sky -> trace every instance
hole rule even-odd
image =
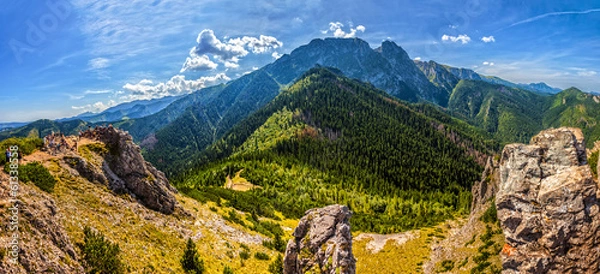
[[[518,83],[543,82],[562,89],[574,86],[585,91],[600,91],[600,1],[498,1],[476,0],[452,1],[397,1],[283,0],[277,1],[189,0],[50,0],[44,1],[14,0],[2,4],[0,11],[0,122],[28,121],[69,117],[88,111],[98,112],[123,102],[185,94],[204,87],[232,80],[274,61],[282,55],[316,38],[335,37],[356,37],[366,40],[374,49],[387,39],[393,41],[406,50],[411,58],[473,69],[481,74],[497,76]]]

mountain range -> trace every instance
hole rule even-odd
[[[597,146],[587,162],[583,138],[593,141],[586,144],[591,149],[600,137],[600,97],[572,88],[560,91],[543,84],[514,84],[497,77],[482,75],[469,69],[411,60],[405,50],[388,40],[375,49],[359,38],[343,39],[317,39],[240,78],[178,97],[127,103],[94,115],[89,113],[63,120],[42,120],[0,132],[0,144],[26,147],[26,164],[18,170],[30,183],[24,184],[23,195],[27,210],[23,220],[27,237],[49,233],[57,237],[39,237],[39,242],[25,242],[21,274],[56,268],[66,273],[88,271],[90,251],[84,248],[90,235],[100,235],[99,246],[107,239],[118,240],[130,272],[183,272],[184,245],[206,259],[206,273],[256,273],[268,268],[271,273],[280,273],[281,259],[269,260],[285,252],[285,239],[302,246],[320,237],[296,239],[300,235],[320,232],[308,223],[319,218],[335,219],[341,229],[322,228],[345,234],[344,248],[357,251],[356,269],[362,273],[448,272],[459,269],[473,273],[499,273],[502,263],[499,253],[513,250],[501,234],[516,213],[509,202],[498,207],[509,212],[498,216],[493,198],[499,186],[508,181],[500,166],[513,168],[512,177],[539,172],[538,161],[530,162],[523,155],[534,158],[548,152],[543,161],[559,166],[575,155],[574,169],[597,165]],[[111,122],[114,128],[99,127],[90,138],[67,137],[68,142],[79,142],[76,150],[41,149],[40,137],[56,131],[70,135]],[[531,148],[533,152],[515,152],[510,161],[501,147],[511,142],[528,142],[549,142],[553,149]],[[311,209],[340,203],[350,217],[314,216]],[[582,128],[553,130],[531,138],[544,128],[565,126]],[[520,172],[525,163],[531,163],[531,173]],[[565,192],[561,186],[554,196],[558,202]],[[522,145],[508,145],[523,151],[530,149]],[[298,250],[300,260],[307,256],[306,250]],[[323,259],[324,268],[336,263]],[[594,190],[585,201],[595,200]],[[309,254],[323,250],[319,244]],[[590,173],[585,182],[593,182]],[[396,244],[385,244],[395,238]]]
[[[500,143],[526,140],[543,127],[577,123],[592,128],[596,118],[594,112],[588,110],[598,98],[574,89],[571,90],[582,95],[573,95],[577,100],[566,100],[563,109],[584,108],[585,123],[568,118],[572,111],[558,110],[552,103],[564,95],[551,95],[558,90],[543,84],[514,84],[499,78],[481,75],[469,69],[451,67],[433,62],[412,61],[404,50],[393,42],[386,41],[373,50],[367,42],[357,38],[345,39],[326,38],[314,40],[281,57],[273,63],[228,83],[206,88],[182,97],[138,103],[132,103],[108,110],[95,116],[84,115],[78,119],[91,121],[79,124],[73,120],[60,126],[47,122],[37,122],[21,128],[0,132],[0,138],[11,136],[27,136],[34,128],[39,132],[48,132],[50,128],[71,132],[80,130],[84,124],[93,126],[103,123],[97,121],[128,117],[127,119],[111,122],[116,126],[130,132],[136,142],[141,144],[148,159],[170,175],[177,173],[171,166],[192,166],[190,158],[218,140],[235,125],[249,115],[264,106],[306,71],[316,66],[336,68],[345,76],[369,83],[396,98],[409,102],[431,103],[446,112],[486,131]],[[595,130],[584,130],[587,134],[597,135]],[[547,110],[554,106],[554,111]],[[140,118],[132,117],[148,115]]]

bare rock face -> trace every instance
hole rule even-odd
[[[598,188],[587,162],[585,146],[582,132],[575,128],[560,128],[543,131],[532,139],[530,145],[510,144],[504,148],[500,165],[500,184],[496,199],[498,215],[506,240],[506,244],[501,255],[503,263],[504,273],[600,273],[600,209],[596,195]]]
[[[140,148],[133,141],[131,136],[125,132],[110,127],[100,130],[98,136],[100,140],[105,143],[109,151],[105,157],[105,162],[102,168],[107,176],[110,188],[118,192],[123,191],[132,194],[138,199],[147,207],[165,214],[169,214],[173,213],[176,204],[176,200],[172,193],[178,192],[169,183],[165,175],[143,159]]]
[[[332,205],[323,208],[319,208],[308,210],[293,233],[294,238],[289,241],[286,251],[284,261],[284,273],[288,274],[313,273],[323,273],[332,274],[336,273],[347,274],[354,274],[356,270],[355,263],[356,261],[352,253],[352,236],[350,232],[349,218],[351,217],[351,213],[346,206],[336,205]]]
[[[479,213],[480,211],[484,211],[489,207],[488,202],[493,198],[497,191],[499,178],[498,177],[498,160],[494,161],[493,157],[488,157],[485,167],[480,180],[475,182],[472,188],[472,192],[473,198],[471,208],[473,213]],[[476,214],[471,214],[471,216],[478,215]]]
[[[60,221],[62,213],[50,195],[42,192],[26,184],[20,184],[18,189],[19,197],[17,202],[13,201],[9,194],[12,189],[4,182],[8,182],[8,176],[2,173],[0,178],[3,182],[0,186],[0,208],[2,212],[3,222],[0,226],[0,242],[3,253],[0,257],[0,273],[18,274],[25,273],[85,273],[79,262],[79,258],[72,243]],[[15,255],[11,253],[14,246],[18,246],[18,263],[13,264],[11,260]],[[9,218],[16,215],[17,224],[9,225]]]

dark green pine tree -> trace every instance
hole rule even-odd
[[[283,274],[283,259],[280,253],[275,260],[270,264],[268,269],[270,273],[275,274]]]
[[[186,273],[196,274],[200,274],[204,273],[204,262],[199,257],[197,253],[196,246],[192,239],[190,237],[187,241],[185,250],[180,262],[181,262],[182,267]]]

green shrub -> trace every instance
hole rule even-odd
[[[280,253],[276,258],[269,266],[268,271],[272,274],[283,274],[283,259]]]
[[[444,272],[451,271],[453,268],[454,270],[455,262],[451,260],[445,260],[441,262],[440,268],[440,272]]]
[[[486,223],[495,223],[498,221],[497,216],[497,209],[494,201],[490,206],[484,213],[480,218],[480,220]]]
[[[280,234],[275,234],[275,236],[273,240],[267,240],[263,241],[263,245],[268,248],[280,252],[285,252],[286,246],[286,242],[282,239]]]
[[[35,162],[19,167],[19,180],[26,182],[32,182],[41,189],[47,192],[52,192],[56,183],[56,180],[44,166],[38,162]]]
[[[249,259],[250,255],[250,252],[246,250],[244,250],[239,253],[240,257],[242,260],[246,260]]]
[[[180,261],[183,269],[187,273],[196,274],[200,274],[204,273],[204,262],[199,257],[197,253],[196,246],[192,239],[190,238],[186,241],[186,245],[184,253]]]
[[[234,272],[229,266],[225,266],[224,271],[223,269],[223,274],[234,274]]]
[[[0,148],[4,153],[7,148],[9,148],[12,146],[18,146],[18,153],[23,153],[23,155],[28,155],[32,153],[37,149],[41,148],[43,145],[42,139],[38,138],[33,138],[29,137],[25,138],[16,138],[12,137],[14,138],[9,138],[4,140],[0,142]],[[4,155],[1,155],[0,160],[0,165],[4,165],[6,162]]]
[[[254,256],[256,259],[261,260],[269,260],[270,258],[268,254],[261,252],[256,252]]]
[[[588,163],[595,177],[598,177],[597,170],[598,159],[599,157],[600,151],[595,151],[597,152],[592,153],[588,159]]]
[[[87,225],[84,229],[84,242],[78,244],[82,254],[83,263],[86,273],[102,274],[125,273],[125,268],[120,256],[120,249],[118,244],[114,244],[107,240],[101,233],[93,231]]]

